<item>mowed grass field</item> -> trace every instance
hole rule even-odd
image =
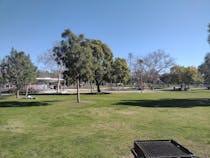
[[[13,97],[0,97],[0,158],[133,158],[130,150],[133,146],[133,140],[162,139],[174,139],[189,149],[194,153],[204,158],[210,157],[210,99],[210,91],[193,91],[189,92],[169,92],[143,93],[103,94],[105,95],[81,95],[81,104],[76,104],[76,95],[56,95],[36,96],[37,100],[27,100],[21,99],[17,100]]]

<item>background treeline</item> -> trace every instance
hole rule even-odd
[[[210,53],[207,53],[202,64],[198,67],[190,66],[186,67],[180,65],[176,65],[175,60],[167,53],[163,50],[157,50],[141,58],[135,56],[131,53],[128,54],[128,59],[118,58],[120,57],[114,58],[113,54],[108,45],[97,39],[88,39],[83,34],[75,35],[70,29],[66,29],[61,34],[62,40],[56,43],[50,50],[38,57],[40,62],[44,63],[48,70],[38,70],[36,66],[31,61],[29,55],[22,51],[17,51],[13,47],[9,55],[5,56],[0,62],[0,87],[7,83],[14,85],[16,89],[16,96],[19,97],[19,92],[21,88],[25,88],[27,92],[27,85],[35,82],[37,76],[42,77],[54,77],[58,78],[57,92],[59,92],[60,83],[60,79],[64,78],[67,83],[77,84],[77,101],[80,102],[79,91],[81,82],[89,83],[91,85],[96,85],[97,89],[97,92],[101,92],[100,84],[111,83],[116,85],[126,85],[126,84],[139,89],[144,89],[145,85],[151,84],[175,84],[184,85],[184,89],[189,88],[189,85],[195,83],[204,83],[209,84],[210,80]],[[208,32],[210,33],[210,24],[208,27]],[[210,44],[210,35],[208,37],[208,41]]]

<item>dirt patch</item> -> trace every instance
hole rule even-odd
[[[25,133],[25,126],[23,122],[16,120],[8,120],[7,125],[4,125],[0,126],[0,130],[4,131],[8,131],[16,133]]]
[[[128,116],[133,115],[137,114],[137,112],[135,111],[127,111],[129,110],[125,111],[120,110],[116,112],[119,114],[126,115],[130,115]]]

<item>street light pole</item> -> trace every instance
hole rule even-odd
[[[142,70],[142,65],[144,62],[144,60],[143,59],[139,59],[140,69],[141,69],[140,74],[140,81],[141,89],[141,93],[143,93],[143,79],[142,76],[143,78],[142,73],[143,73]]]

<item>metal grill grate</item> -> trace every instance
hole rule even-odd
[[[146,141],[135,141],[134,143],[134,147],[133,152],[135,157],[138,158],[192,158],[194,155],[187,149],[182,146],[176,142],[172,140],[148,140]]]

